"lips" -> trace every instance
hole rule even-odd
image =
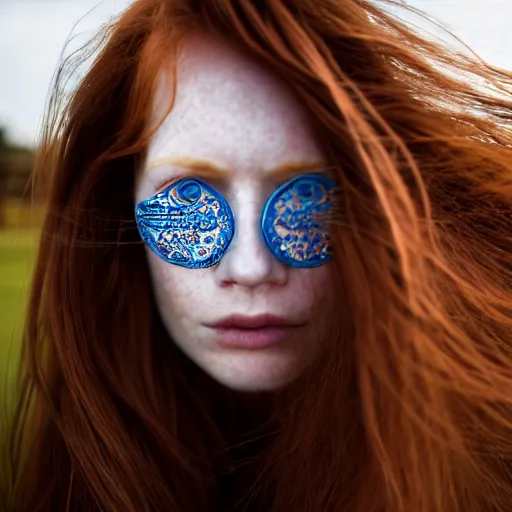
[[[305,322],[301,322],[270,314],[255,315],[257,316],[237,315],[231,315],[206,326],[214,330],[217,343],[222,347],[226,348],[252,350],[259,350],[275,346],[283,341],[295,330],[305,325]]]
[[[241,315],[235,314],[224,318],[210,325],[211,327],[225,329],[257,329],[269,327],[297,327],[304,324],[303,323],[270,314],[264,314],[253,316]]]

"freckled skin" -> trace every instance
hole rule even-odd
[[[147,257],[159,312],[172,339],[197,365],[219,382],[232,389],[243,391],[276,390],[295,379],[313,359],[321,347],[321,340],[332,317],[331,264],[309,269],[289,267],[275,258],[265,244],[259,223],[262,209],[274,187],[270,186],[267,174],[273,169],[291,162],[323,161],[323,156],[312,135],[304,110],[290,91],[272,75],[221,42],[208,36],[195,35],[187,40],[177,70],[177,93],[173,109],[150,142],[147,163],[165,158],[186,157],[207,161],[231,171],[222,191],[232,207],[236,224],[235,236],[226,254],[217,265],[204,269],[187,269],[166,262],[147,248]],[[252,351],[222,348],[216,343],[215,331],[204,325],[233,314],[256,315],[269,313],[305,323],[280,344],[264,350]],[[168,166],[145,166],[136,186],[135,197],[137,203],[153,196],[163,181],[184,173],[184,169]],[[161,85],[155,99],[153,116],[163,116],[169,99],[169,77],[162,76]]]

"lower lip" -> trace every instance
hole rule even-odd
[[[215,329],[217,334],[217,343],[224,348],[252,350],[261,350],[275,346],[282,342],[290,333],[293,327],[279,326],[270,327],[251,329],[227,328],[219,328]]]

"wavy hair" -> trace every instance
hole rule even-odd
[[[512,75],[466,53],[451,51],[409,27],[387,9],[395,3],[355,0],[136,0],[99,38],[61,66],[49,108],[35,171],[48,190],[48,206],[32,283],[23,346],[21,392],[11,440],[12,508],[18,512],[99,511],[228,511],[237,505],[267,511],[434,512],[512,511]],[[249,432],[226,390],[214,385],[170,343],[154,307],[142,243],[134,226],[133,184],[154,128],[146,123],[163,62],[176,66],[182,42],[192,30],[216,34],[279,76],[301,100],[340,183],[340,211],[333,229],[338,317],[333,320],[332,339],[318,363],[301,379],[275,396],[274,413],[263,429]],[[79,57],[95,55],[93,65],[71,95],[64,96],[62,85]]]

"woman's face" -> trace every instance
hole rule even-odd
[[[177,68],[177,88],[173,109],[150,142],[147,159],[136,186],[136,201],[140,202],[153,196],[177,177],[197,177],[220,191],[232,207],[236,231],[227,252],[215,266],[199,269],[186,268],[169,263],[147,248],[147,258],[159,312],[172,339],[200,368],[225,386],[239,391],[261,391],[279,389],[299,375],[318,353],[332,317],[331,263],[312,268],[290,267],[278,260],[267,247],[260,226],[261,211],[270,194],[282,183],[293,177],[317,169],[323,165],[323,155],[315,142],[303,109],[289,90],[273,76],[223,43],[206,36],[195,36],[187,40]],[[163,76],[154,104],[154,120],[165,114],[170,99],[172,78]]]

